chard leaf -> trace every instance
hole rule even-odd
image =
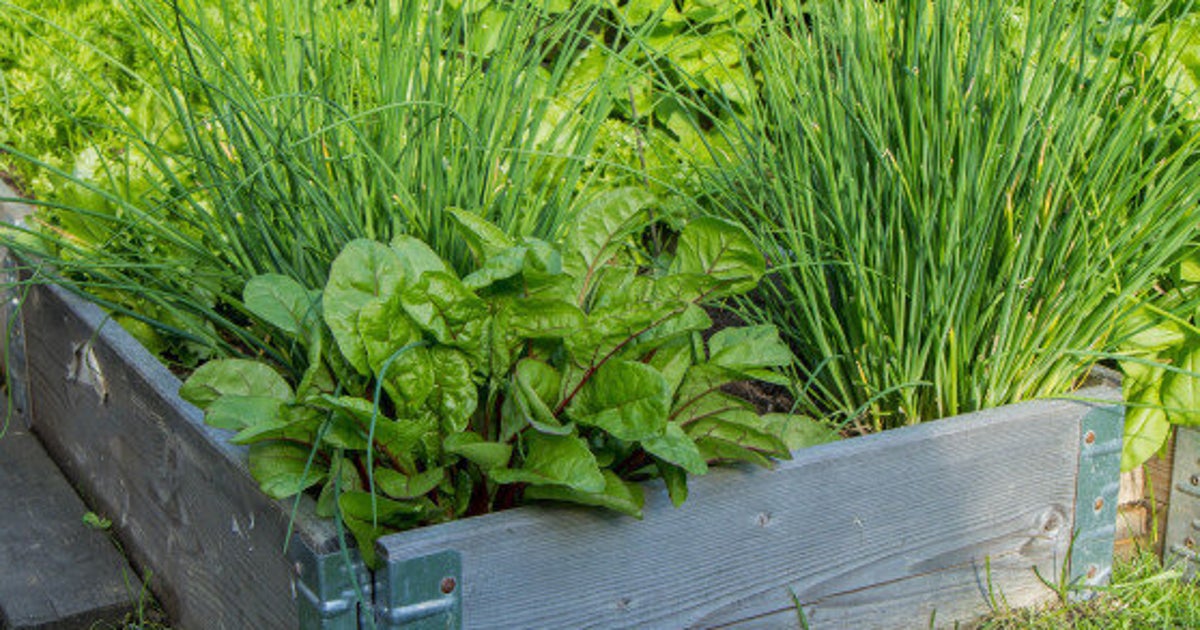
[[[1179,360],[1174,362],[1174,366],[1186,372],[1165,371],[1161,383],[1161,399],[1166,411],[1168,419],[1172,424],[1192,426],[1200,425],[1200,344],[1193,343],[1190,348],[1186,346],[1179,349]]]
[[[451,273],[444,260],[433,251],[426,242],[409,235],[401,234],[394,237],[390,244],[391,249],[397,254],[404,268],[404,277],[409,284],[416,282],[423,275],[428,272]]]
[[[205,422],[213,427],[235,431],[239,431],[251,426],[278,421],[284,401],[274,397],[264,396],[251,396],[228,394],[217,399],[208,406],[205,413]]]
[[[635,483],[623,481],[613,472],[609,470],[602,470],[605,485],[602,492],[585,492],[562,486],[532,486],[525,490],[524,498],[532,500],[552,500],[592,506],[603,507],[638,518],[642,518],[642,508],[644,504],[644,496],[641,486]]]
[[[762,415],[762,420],[767,431],[778,438],[785,445],[789,451],[796,451],[807,447],[839,440],[840,436],[837,431],[825,424],[808,417],[799,415],[778,413]]]
[[[506,466],[511,458],[512,446],[506,443],[502,443],[486,441],[476,433],[464,432],[447,436],[444,443],[445,452],[460,456],[476,464],[484,471]]]
[[[668,495],[673,505],[677,508],[681,506],[686,500],[688,495],[687,476],[686,472],[680,467],[658,460],[656,464],[668,492]]]
[[[686,311],[688,305],[684,303],[643,303],[635,307],[623,306],[599,309],[588,314],[583,327],[564,339],[567,350],[576,362],[587,365],[598,361],[623,344],[629,343],[641,335]]]
[[[1142,362],[1122,361],[1121,365],[1123,376],[1122,386],[1125,400],[1137,402],[1126,406],[1121,468],[1124,472],[1131,470],[1142,464],[1161,448],[1168,438],[1171,426],[1162,404],[1160,385],[1166,370]]]
[[[469,359],[461,352],[452,348],[436,347],[429,350],[430,363],[432,367],[433,389],[428,400],[435,414],[439,417],[444,431],[449,434],[457,433],[465,430],[478,405],[478,389],[472,377],[472,369]]]
[[[463,278],[462,282],[469,290],[476,291],[521,274],[525,266],[526,248],[518,246],[501,251],[489,257],[483,265],[474,272]]]
[[[459,280],[449,273],[439,272],[426,272],[417,285],[411,287],[402,294],[401,302],[405,311],[413,321],[442,344],[462,349],[474,355],[481,351],[486,322],[489,312],[487,304],[475,295]]]
[[[380,523],[372,523],[371,519],[365,520],[352,517],[342,512],[341,517],[343,522],[354,538],[365,565],[372,569],[379,569],[375,548],[375,541],[381,536],[394,532],[396,528],[386,526]]]
[[[712,217],[705,217],[689,222],[680,235],[675,256],[670,269],[671,273],[690,274],[709,277],[722,282],[723,286],[712,293],[713,298],[744,293],[754,288],[765,272],[765,259],[744,227],[732,222]]]
[[[686,433],[698,443],[704,438],[717,439],[750,449],[783,458],[790,458],[790,452],[780,438],[770,432],[764,421],[755,412],[745,409],[727,411],[699,419],[685,426]]]
[[[370,434],[372,422],[374,422],[374,438],[376,443],[393,456],[404,456],[413,453],[425,435],[437,430],[436,425],[428,421],[408,419],[393,420],[377,412],[370,401],[358,397],[322,395],[321,399],[323,404],[336,411],[345,414],[346,418],[355,422],[364,436]]]
[[[1122,340],[1122,347],[1132,351],[1155,352],[1166,350],[1183,345],[1186,340],[1186,332],[1177,322],[1155,314],[1146,308],[1141,307],[1130,312],[1122,322],[1117,338]]]
[[[445,471],[441,468],[434,468],[409,476],[392,469],[383,467],[377,467],[374,472],[374,481],[377,488],[390,497],[397,499],[413,499],[426,495],[437,487],[445,477]]]
[[[788,365],[793,361],[792,353],[780,339],[777,329],[771,325],[753,326],[723,329],[712,336],[708,342],[710,358],[709,362],[731,370],[740,371],[757,368],[780,367]]]
[[[564,244],[562,257],[563,271],[575,278],[577,294],[581,299],[586,294],[598,270],[609,261],[623,245],[626,239],[646,223],[648,207],[656,200],[653,195],[641,188],[628,187],[609,190],[598,195],[580,210]]]
[[[316,508],[316,514],[323,518],[333,518],[336,514],[335,497],[342,492],[362,489],[358,473],[353,464],[340,453],[335,452],[328,477],[318,497]]]
[[[380,523],[402,528],[417,523],[427,512],[428,504],[420,501],[403,501],[386,498],[363,491],[344,491],[337,500],[341,513],[346,517],[368,523]]]
[[[581,424],[599,427],[615,437],[628,441],[638,441],[662,434],[665,429],[670,403],[670,387],[665,378],[651,366],[639,362],[611,360],[598,369],[583,386],[568,408],[569,416]]]
[[[607,484],[592,453],[585,442],[579,437],[549,435],[537,432],[524,433],[525,456],[521,468],[493,468],[490,474],[492,480],[500,484],[523,483],[534,485],[562,485],[584,492],[603,492]]]
[[[243,300],[247,308],[255,315],[270,324],[289,334],[307,337],[307,331],[319,314],[320,292],[310,292],[292,278],[279,274],[265,274],[250,278],[243,291]]]
[[[398,296],[386,301],[371,301],[365,304],[360,311],[358,326],[362,346],[372,373],[378,378],[382,378],[385,388],[395,403],[409,413],[421,406],[432,391],[433,385],[433,376],[426,349],[415,345],[423,339],[420,330],[408,317],[400,305]]]
[[[371,301],[383,302],[400,289],[404,280],[404,264],[394,249],[369,240],[359,239],[350,242],[333,261],[323,297],[324,318],[340,350],[350,364],[362,375],[370,375],[370,365],[358,328],[359,313]]]
[[[312,447],[288,442],[272,441],[253,444],[249,451],[249,469],[254,478],[258,481],[263,492],[276,499],[291,497],[324,480],[329,471],[321,465],[319,458],[314,459],[305,476],[305,469],[308,464]]]
[[[657,458],[678,466],[690,473],[696,475],[702,475],[708,471],[708,467],[703,457],[693,441],[678,424],[668,423],[663,434],[642,440],[641,444],[646,451]]]
[[[766,468],[771,468],[771,461],[760,452],[746,448],[734,442],[730,442],[716,437],[708,436],[703,436],[696,439],[696,444],[706,461],[743,461]]]
[[[533,339],[565,337],[581,329],[586,319],[582,311],[572,303],[556,299],[528,298],[515,300],[511,305],[509,312],[511,330],[521,337]]]
[[[507,234],[490,222],[474,213],[455,208],[448,208],[449,215],[460,229],[458,233],[467,241],[468,246],[477,257],[485,261],[501,251],[513,247],[515,243]]]
[[[567,435],[573,431],[573,425],[568,424],[564,426],[553,414],[552,408],[557,402],[561,389],[562,375],[550,365],[534,359],[525,358],[518,363],[514,372],[515,390],[511,393],[524,420],[540,432],[558,435]]]
[[[674,396],[694,360],[693,348],[690,338],[677,338],[659,347],[652,355],[647,363],[661,373],[667,381],[670,390]]]
[[[179,393],[182,398],[204,410],[220,397],[228,395],[266,397],[287,401],[293,399],[293,392],[285,380],[269,366],[254,361],[242,359],[223,359],[208,362],[196,370],[180,388]]]

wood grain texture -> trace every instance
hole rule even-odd
[[[688,503],[674,510],[660,485],[649,486],[644,522],[598,511],[563,507],[530,507],[381,538],[379,548],[388,559],[417,558],[449,547],[462,553],[463,621],[466,628],[592,627],[596,628],[783,627],[799,625],[793,601],[802,603],[813,628],[926,627],[934,613],[939,626],[985,613],[993,600],[1021,607],[1054,597],[1033,572],[1056,577],[1066,561],[1072,523],[1081,417],[1095,404],[1064,400],[1023,404],[809,449],[773,470],[720,469],[693,481]],[[1107,388],[1082,391],[1081,397],[1116,400],[1118,392]]]
[[[87,527],[82,519],[88,509],[33,435],[13,426],[0,440],[0,546],[0,627],[18,630],[37,628],[89,628],[98,623],[115,624],[132,611],[141,586],[136,576],[104,532]]]
[[[179,381],[100,310],[57,288],[41,286],[32,291],[22,310],[26,333],[33,427],[62,468],[114,523],[122,544],[180,628],[293,628],[297,623],[293,567],[282,551],[292,504],[273,501],[261,493],[247,472],[244,451],[225,442],[230,434],[204,426],[199,411],[178,398]],[[306,544],[319,554],[337,547],[331,524],[311,518],[312,502],[306,499],[300,511],[292,544]]]

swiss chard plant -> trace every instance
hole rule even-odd
[[[749,403],[722,390],[727,383],[750,380],[787,383],[775,370],[793,359],[772,325],[725,329],[704,337],[712,323],[704,305],[752,289],[764,273],[764,259],[740,225],[709,217],[686,223],[668,260],[646,260],[637,244],[647,226],[652,197],[636,188],[605,192],[587,205],[561,246],[530,237],[516,240],[474,213],[450,211],[478,264],[462,278],[423,242],[403,235],[386,244],[364,239],[351,241],[334,260],[323,292],[309,291],[285,275],[261,275],[248,282],[243,300],[255,316],[305,347],[309,366],[297,383],[290,383],[270,364],[243,359],[216,360],[201,366],[186,382],[180,394],[203,409],[208,424],[237,432],[232,441],[249,445],[249,468],[265,492],[280,499],[314,488],[320,514],[341,517],[370,561],[373,540],[384,533],[508,507],[522,501],[545,500],[600,506],[639,517],[644,503],[640,479],[659,475],[676,505],[687,498],[687,474],[704,474],[713,460],[740,460],[764,465],[802,445],[832,439],[831,432],[815,422],[783,414],[759,415]]]

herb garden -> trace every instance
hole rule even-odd
[[[120,4],[0,0],[0,174],[32,209],[0,230],[9,258],[6,370],[22,404],[47,450],[114,522],[115,535],[181,625],[286,627],[889,626],[969,621],[1003,601],[1024,605],[1103,584],[1111,567],[1117,476],[1165,450],[1173,428],[1200,424],[1198,155],[1200,10],[1087,0],[1049,10],[1037,2],[502,1],[132,0]]]

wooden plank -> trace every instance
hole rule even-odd
[[[380,552],[390,561],[412,560],[450,548],[461,553],[463,627],[625,627],[654,628],[797,625],[794,601],[802,604],[813,627],[883,627],[926,626],[934,613],[940,626],[986,613],[992,599],[1019,607],[1047,601],[1055,595],[1034,575],[1058,576],[1066,559],[1072,530],[1081,418],[1095,404],[1061,400],[1022,404],[808,449],[773,470],[719,469],[693,482],[688,503],[675,510],[660,485],[649,486],[644,522],[594,510],[560,507],[530,507],[393,535],[379,540]],[[1081,392],[1079,398],[1119,399],[1117,390],[1102,388]]]
[[[0,520],[0,595],[0,627],[16,630],[51,627],[60,628],[88,628],[98,623],[117,623],[133,610],[140,587],[137,577],[103,531],[87,528],[81,519],[88,509],[31,433],[13,426],[0,441],[0,502],[5,514]]]
[[[23,309],[34,429],[66,472],[114,522],[121,541],[176,624],[183,628],[289,628],[298,625],[294,567],[282,552],[292,504],[270,500],[261,493],[247,472],[244,450],[227,444],[228,433],[204,426],[199,411],[178,398],[179,381],[101,311],[58,288],[42,286],[32,291]],[[318,554],[336,549],[336,535],[331,523],[312,518],[312,501],[304,500],[291,545],[304,544]]]

